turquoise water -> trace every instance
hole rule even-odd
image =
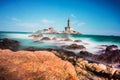
[[[32,37],[27,37],[31,34],[27,32],[0,32],[0,38],[7,38],[19,41],[21,46],[20,48],[26,48],[30,46],[36,47],[39,48],[58,48],[63,45],[68,45],[76,42],[67,42],[61,41],[63,42],[53,41],[46,41],[34,42]],[[115,44],[113,45],[118,45],[119,48],[120,46],[120,36],[112,36],[96,35],[78,35],[72,34],[74,35],[67,35],[73,40],[79,39],[82,40],[82,43],[78,43],[76,44],[84,45],[87,49],[88,51],[93,52],[97,51],[98,49],[94,47],[98,47],[100,45],[111,45]],[[66,34],[45,34],[44,36],[60,37],[67,36]],[[87,43],[89,45],[87,45],[83,43]]]

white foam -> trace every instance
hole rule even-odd
[[[5,37],[10,38],[16,38],[27,39],[31,39],[33,38],[28,36],[31,34],[21,34],[15,33],[17,34],[5,34]]]

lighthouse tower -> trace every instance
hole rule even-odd
[[[68,33],[73,33],[73,27],[72,29],[70,18],[68,18],[67,25],[67,27],[65,27],[65,32]]]

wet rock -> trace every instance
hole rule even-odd
[[[84,58],[89,57],[91,57],[95,55],[87,51],[80,51],[79,56],[80,57]]]
[[[74,40],[74,42],[83,42],[80,40]]]
[[[109,63],[114,63],[112,64],[116,63],[120,63],[120,57],[119,59],[120,53],[120,51],[116,45],[110,45],[112,46],[108,46],[103,54],[99,55],[98,55],[97,59],[101,61],[103,61]]]
[[[53,37],[52,40],[57,40],[57,38],[55,37]]]
[[[0,48],[3,49],[9,49],[14,51],[18,50],[19,46],[20,46],[19,42],[15,40],[11,40],[7,38],[3,38],[5,39],[0,39]]]
[[[82,45],[72,44],[71,45],[66,47],[68,49],[82,49],[86,48]]]
[[[40,40],[52,40],[48,37],[44,37]]]
[[[109,47],[108,45],[105,52],[113,51],[118,49],[118,46],[116,45],[110,45]]]
[[[73,53],[73,52],[62,50],[56,50],[58,51],[54,51],[54,54],[64,60],[66,60],[70,62],[74,65],[76,64],[76,58],[77,58],[76,54]]]

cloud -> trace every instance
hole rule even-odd
[[[73,14],[69,15],[74,18],[77,17]]]
[[[83,26],[87,23],[83,22],[80,21],[77,20],[73,21],[73,23],[74,25],[82,27]]]
[[[12,18],[11,19],[11,20],[20,22],[21,20],[14,17]]]
[[[82,26],[86,24],[85,22],[78,22],[77,24],[78,26]]]
[[[54,23],[54,21],[52,20],[44,19],[43,18],[42,23],[46,24],[50,23]]]
[[[38,25],[40,24],[36,23],[24,22],[19,19],[15,17],[13,17],[10,19],[14,21],[13,25],[15,26],[22,27],[33,27],[40,26]]]
[[[80,27],[85,25],[87,23],[83,22],[82,22],[78,20],[77,20],[76,16],[73,14],[71,14],[70,17],[73,17],[75,19],[72,23],[77,26],[81,26]]]

